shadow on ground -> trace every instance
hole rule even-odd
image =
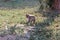
[[[54,29],[50,29],[50,26],[53,24],[55,18],[59,17],[60,14],[58,11],[50,11],[50,12],[40,12],[43,15],[43,17],[47,17],[47,19],[46,20],[44,20],[44,22],[41,23],[38,23],[36,24],[35,29],[31,34],[30,40],[56,40],[55,34],[53,34],[53,31]],[[46,28],[47,27],[47,28]],[[50,29],[50,30],[49,29]]]

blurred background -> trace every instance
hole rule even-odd
[[[13,37],[12,35],[15,35],[14,39],[15,37],[15,40],[60,40],[60,0],[0,0],[0,40],[5,40],[6,39],[7,40],[7,36],[10,35]],[[30,14],[35,16],[36,20],[35,26],[28,26],[26,25],[27,19],[26,18],[26,14]],[[4,37],[6,38],[3,38]]]

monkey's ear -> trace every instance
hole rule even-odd
[[[26,16],[29,16],[29,14],[26,14]]]

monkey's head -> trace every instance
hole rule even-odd
[[[28,16],[30,15],[26,14],[26,18],[30,17]]]

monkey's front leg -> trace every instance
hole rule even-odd
[[[35,21],[32,21],[31,24],[33,26],[35,26]]]
[[[31,20],[27,19],[27,23],[26,23],[29,27],[30,25],[30,21]]]

